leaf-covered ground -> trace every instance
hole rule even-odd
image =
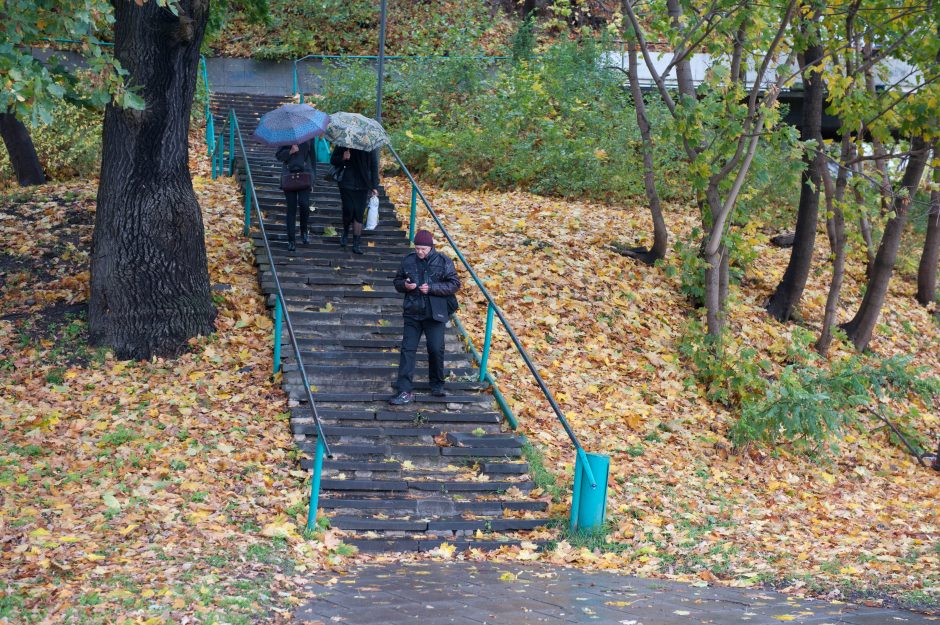
[[[0,197],[0,456],[0,623],[255,623],[291,609],[297,574],[327,565],[336,538],[305,542],[299,534],[305,512],[303,471],[299,473],[288,428],[285,397],[271,375],[271,322],[257,287],[251,248],[241,234],[241,204],[230,179],[211,180],[202,157],[193,159],[194,183],[204,215],[214,300],[219,311],[215,335],[191,341],[191,351],[175,361],[117,362],[105,351],[88,345],[85,319],[90,241],[94,215],[95,181],[52,185]]]
[[[694,311],[679,290],[679,279],[664,267],[648,268],[611,251],[610,243],[649,231],[648,215],[642,205],[612,206],[555,200],[522,193],[456,192],[425,187],[432,204],[500,305],[541,370],[587,450],[611,455],[609,512],[613,525],[604,553],[562,544],[546,559],[701,582],[718,580],[735,585],[771,583],[842,597],[890,597],[904,605],[937,608],[940,591],[940,474],[921,467],[872,423],[863,423],[844,438],[837,453],[812,461],[782,449],[733,454],[726,436],[735,414],[707,400],[678,349]],[[756,223],[742,234],[754,245],[757,259],[746,271],[742,287],[733,293],[729,322],[738,345],[748,345],[779,368],[785,361],[795,326],[773,323],[761,308],[784,270],[789,251],[771,247]],[[569,485],[575,454],[520,358],[513,356],[505,334],[497,334],[499,348],[490,361],[525,433],[542,447],[548,467],[557,467],[560,480]],[[916,287],[908,276],[894,281],[872,347],[876,357],[911,353],[929,376],[940,376],[940,325],[912,299]],[[801,309],[808,329],[817,332],[829,283],[824,234],[818,238],[815,269]],[[470,285],[463,291],[461,318],[481,347],[485,307]],[[672,205],[667,217],[674,236],[690,240],[696,217],[688,207]],[[840,319],[847,320],[857,306],[862,275],[858,262],[847,277]],[[938,405],[897,406],[920,409],[919,431],[934,442],[940,429]],[[401,178],[386,181],[405,224],[411,189]],[[845,358],[853,352],[838,344],[830,358]],[[434,228],[426,213],[419,213],[419,224]]]
[[[0,547],[0,623],[250,623],[282,620],[299,599],[303,573],[327,568],[341,575],[349,563],[394,557],[353,555],[332,530],[306,541],[302,536],[306,491],[287,424],[287,400],[271,376],[271,322],[258,289],[250,248],[241,235],[241,204],[231,180],[211,181],[198,144],[191,163],[206,225],[211,277],[219,313],[216,335],[191,341],[191,351],[176,361],[118,362],[86,342],[87,263],[94,212],[95,181],[45,186],[0,197]],[[588,450],[611,454],[610,536],[602,546],[565,543],[542,555],[528,544],[492,554],[462,553],[445,543],[428,558],[541,560],[705,583],[744,585],[779,583],[836,597],[887,597],[915,607],[937,606],[939,481],[877,433],[860,427],[831,459],[813,462],[783,451],[732,455],[725,435],[734,415],[707,401],[676,350],[691,311],[666,269],[642,267],[606,248],[613,238],[647,228],[643,209],[562,202],[520,193],[457,193],[427,189],[432,200],[532,353]],[[560,428],[501,334],[491,363],[529,438],[539,445],[561,484],[567,488],[574,456]],[[763,234],[751,231],[762,260],[751,267],[731,309],[735,333],[777,364],[783,362],[791,328],[768,321],[760,306],[785,264],[786,252],[765,246]],[[894,284],[874,346],[877,354],[911,353],[936,376],[940,369],[937,325],[912,301],[913,286],[906,280]],[[468,286],[462,297],[462,317],[480,345],[483,308]],[[806,319],[820,318],[826,277],[821,270],[807,290]],[[691,210],[670,206],[672,231],[687,234],[695,223]],[[389,190],[402,211],[411,193],[400,180],[388,179]],[[922,405],[924,434],[938,430],[936,410]],[[847,299],[855,300],[860,284],[857,273],[848,279]],[[559,539],[558,532],[546,532],[534,538]],[[565,517],[564,501],[552,511]]]

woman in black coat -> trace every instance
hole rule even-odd
[[[366,208],[370,197],[378,195],[379,180],[378,167],[378,149],[370,152],[341,146],[334,146],[330,161],[334,168],[343,170],[342,177],[338,183],[342,206],[342,224],[343,228],[340,243],[344,249],[347,245],[350,226],[353,230],[353,244],[352,251],[357,254],[363,254],[360,242]]]
[[[309,243],[308,234],[311,188],[295,191],[284,191],[287,205],[287,227],[288,251],[295,251],[295,226],[297,210],[300,207],[300,219],[301,239],[304,246]],[[300,172],[307,172],[311,174],[311,181],[316,180],[316,161],[314,144],[312,140],[299,144],[279,148],[276,153],[276,158],[282,162],[281,174]]]

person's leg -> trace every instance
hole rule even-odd
[[[355,204],[355,211],[353,217],[353,252],[357,254],[363,254],[360,244],[363,227],[364,215],[369,195],[369,191],[359,191]]]
[[[398,376],[396,386],[399,393],[406,392],[410,393],[413,389],[413,379],[416,361],[416,352],[422,330],[421,322],[408,317],[404,317],[403,332]]]
[[[300,211],[300,220],[301,240],[305,245],[309,243],[308,233],[310,210],[310,204],[311,190],[309,189],[298,192],[298,200]]]
[[[349,230],[353,220],[354,199],[350,190],[344,189],[340,189],[342,213],[342,232],[340,240],[340,245],[345,248],[347,244]]]
[[[285,191],[285,195],[287,207],[286,218],[288,247],[291,249],[295,241],[295,225],[298,202],[298,193],[294,191]]]
[[[429,380],[432,394],[437,394],[443,392],[444,388],[445,375],[444,368],[444,347],[445,323],[428,319],[422,323],[427,344],[429,363]]]

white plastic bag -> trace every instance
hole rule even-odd
[[[373,230],[377,227],[379,202],[378,197],[371,196],[368,203],[366,219],[364,227],[365,230]]]

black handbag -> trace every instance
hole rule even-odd
[[[284,191],[298,191],[307,190],[312,187],[313,179],[312,173],[307,171],[283,173],[280,180],[280,188]]]

